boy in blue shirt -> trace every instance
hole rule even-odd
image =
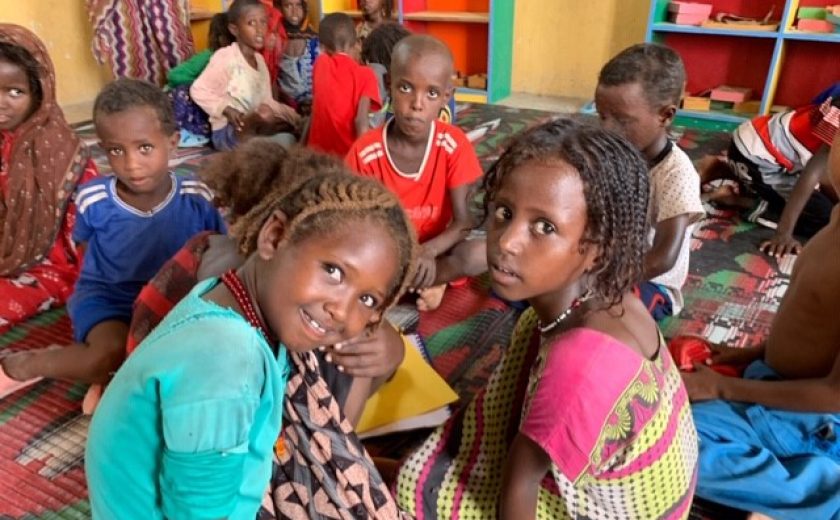
[[[141,288],[193,235],[206,230],[225,232],[225,224],[213,204],[212,192],[200,181],[177,177],[169,171],[169,158],[178,145],[179,136],[172,109],[165,94],[155,86],[139,80],[119,79],[106,86],[97,97],[94,107],[94,122],[101,146],[105,151],[115,175],[98,178],[81,186],[75,196],[78,214],[72,238],[84,248],[83,268],[68,306],[76,343],[63,348],[17,353],[2,360],[3,368],[12,379],[23,380],[44,377],[69,379],[87,382],[105,382],[122,362],[133,303]]]

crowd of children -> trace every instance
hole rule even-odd
[[[140,79],[117,79],[100,91],[93,108],[95,131],[113,174],[101,176],[56,103],[54,69],[42,42],[25,28],[0,23],[0,333],[50,307],[67,303],[75,344],[0,356],[0,384],[47,377],[108,384],[91,421],[85,464],[93,518],[255,518],[257,511],[280,518],[351,517],[401,518],[687,518],[694,496],[778,518],[840,518],[840,325],[829,318],[840,290],[840,264],[819,261],[840,254],[840,136],[840,90],[836,86],[807,107],[746,122],[736,130],[727,155],[704,160],[701,174],[668,134],[685,87],[686,72],[677,52],[659,44],[638,44],[621,51],[601,68],[594,96],[600,125],[559,118],[517,135],[485,176],[468,136],[454,124],[453,57],[444,42],[392,23],[390,1],[360,0],[361,23],[340,12],[323,16],[317,32],[309,25],[307,0],[236,0],[211,22],[210,49],[169,72],[169,93]],[[388,308],[415,292],[420,311],[439,306],[449,282],[486,271],[495,297],[527,306],[485,388],[385,476],[352,432],[372,391],[393,374],[404,355],[403,337],[383,316]],[[693,227],[705,216],[702,199],[778,215],[777,235],[761,247],[771,254],[801,253],[766,344],[748,350],[709,345],[711,357],[681,374],[656,323],[683,310]],[[177,146],[199,146],[204,138],[218,151],[195,178],[173,174],[168,163]],[[725,364],[746,366],[743,377],[727,377],[708,367]],[[701,194],[701,186],[722,177],[738,182]],[[483,194],[483,219],[469,209],[477,189]],[[813,236],[804,248],[792,236]]]

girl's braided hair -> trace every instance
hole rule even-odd
[[[417,243],[413,227],[396,197],[378,182],[353,175],[345,170],[330,172],[320,172],[299,182],[290,189],[284,189],[282,180],[275,184],[275,189],[262,197],[261,202],[240,218],[233,230],[238,239],[240,252],[248,257],[257,249],[257,239],[260,231],[267,220],[277,210],[282,211],[288,219],[284,241],[289,244],[294,244],[316,235],[345,230],[350,233],[352,224],[364,221],[379,224],[385,228],[396,244],[398,256],[398,274],[389,290],[383,309],[392,306],[406,290],[411,280],[417,248]]]
[[[485,178],[484,212],[487,216],[505,177],[515,169],[530,161],[545,164],[567,163],[576,169],[582,181],[587,210],[587,223],[581,242],[591,244],[600,249],[591,272],[595,296],[608,308],[620,303],[623,295],[641,280],[646,246],[648,191],[648,168],[638,151],[622,137],[591,125],[567,119],[557,119],[534,128],[520,135],[504,152]]]

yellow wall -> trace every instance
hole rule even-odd
[[[34,32],[45,42],[56,69],[58,102],[65,106],[93,101],[100,89],[110,80],[110,72],[106,66],[100,66],[95,60],[91,52],[92,30],[88,19],[84,0],[60,0],[56,1],[36,0],[0,0],[0,18],[3,22],[14,23],[25,26]]]
[[[593,96],[599,70],[608,59],[625,47],[643,41],[650,4],[650,0],[517,0],[515,14],[512,91],[533,94],[589,98]]]

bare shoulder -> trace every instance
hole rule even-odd
[[[655,355],[659,347],[659,333],[655,322],[639,299],[628,293],[619,304],[611,308],[587,313],[583,325],[603,333],[630,347],[644,357],[650,359]]]

